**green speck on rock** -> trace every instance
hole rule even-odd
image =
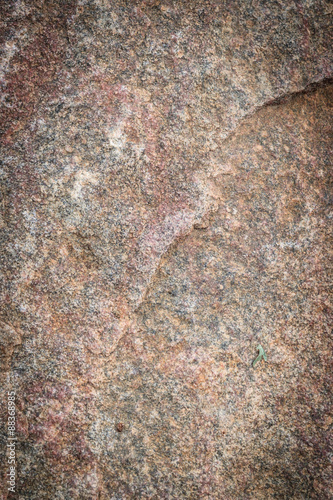
[[[252,366],[255,367],[256,363],[260,361],[263,357],[264,361],[267,361],[267,357],[265,352],[262,346],[259,344],[257,348],[259,350],[259,354],[255,360],[253,361]]]

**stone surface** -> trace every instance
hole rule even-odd
[[[124,1],[29,1],[2,2],[1,7],[2,88],[1,257],[0,373],[3,403],[9,390],[17,393],[18,433],[17,498],[46,499],[202,499],[265,499],[269,498],[332,499],[332,354],[330,285],[332,98],[331,4],[325,1]],[[6,477],[6,404],[1,405],[1,473]],[[269,358],[251,368],[260,342]],[[2,480],[2,498],[11,498]]]

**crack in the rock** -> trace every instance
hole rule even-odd
[[[288,91],[278,96],[268,100],[256,106],[244,116],[240,118],[237,124],[233,130],[221,141],[221,146],[231,138],[237,135],[239,128],[243,126],[247,121],[259,113],[263,109],[273,106],[277,106],[282,105],[297,97],[301,95],[305,95],[313,93],[322,88],[328,87],[333,84],[333,75],[328,77],[324,77],[320,79],[313,82],[307,84],[306,86],[294,91]]]
[[[313,93],[322,88],[329,86],[333,84],[333,77],[325,77],[317,81],[313,82],[298,90],[286,93],[276,98],[269,100],[258,106],[252,111],[242,118],[239,121],[234,130],[223,139],[221,146],[238,133],[239,128],[243,126],[247,121],[257,115],[261,110],[271,106],[277,106],[282,105],[299,96]],[[188,237],[195,229],[195,225],[205,217],[217,211],[219,205],[214,206],[211,198],[209,201],[209,194],[207,191],[204,197],[207,198],[206,210],[197,216],[186,232],[179,235],[174,239],[161,255],[144,292],[137,305],[133,310],[133,314],[136,313],[146,298],[151,288],[152,283],[160,268],[165,256],[177,246],[180,241]],[[212,177],[214,172],[211,169],[206,176],[206,180]]]
[[[281,96],[266,102],[266,103],[261,106],[257,109],[288,103],[287,102],[299,96],[313,93],[320,89],[327,87],[333,84],[333,77],[325,77],[317,81],[312,82],[307,85],[302,89],[286,93]]]

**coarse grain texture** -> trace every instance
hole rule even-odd
[[[1,278],[0,339],[1,421],[0,448],[2,499],[201,499],[243,500],[247,499],[332,499],[332,371],[331,230],[332,68],[331,5],[329,1],[91,0],[73,1],[13,0],[0,2],[1,93],[1,151],[0,182]],[[6,484],[6,391],[17,391],[17,495],[8,495]],[[261,344],[268,358],[251,367]]]

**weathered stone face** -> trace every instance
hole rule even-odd
[[[17,498],[50,499],[212,498],[217,499],[332,498],[331,439],[332,341],[330,335],[330,241],[332,57],[329,28],[330,6],[328,2],[93,1],[80,2],[9,2],[2,5],[2,105],[1,228],[2,234],[0,344],[2,415],[1,461],[6,477],[6,391],[17,391]],[[252,368],[259,343],[268,356]],[[7,486],[3,480],[3,498],[7,498]]]

